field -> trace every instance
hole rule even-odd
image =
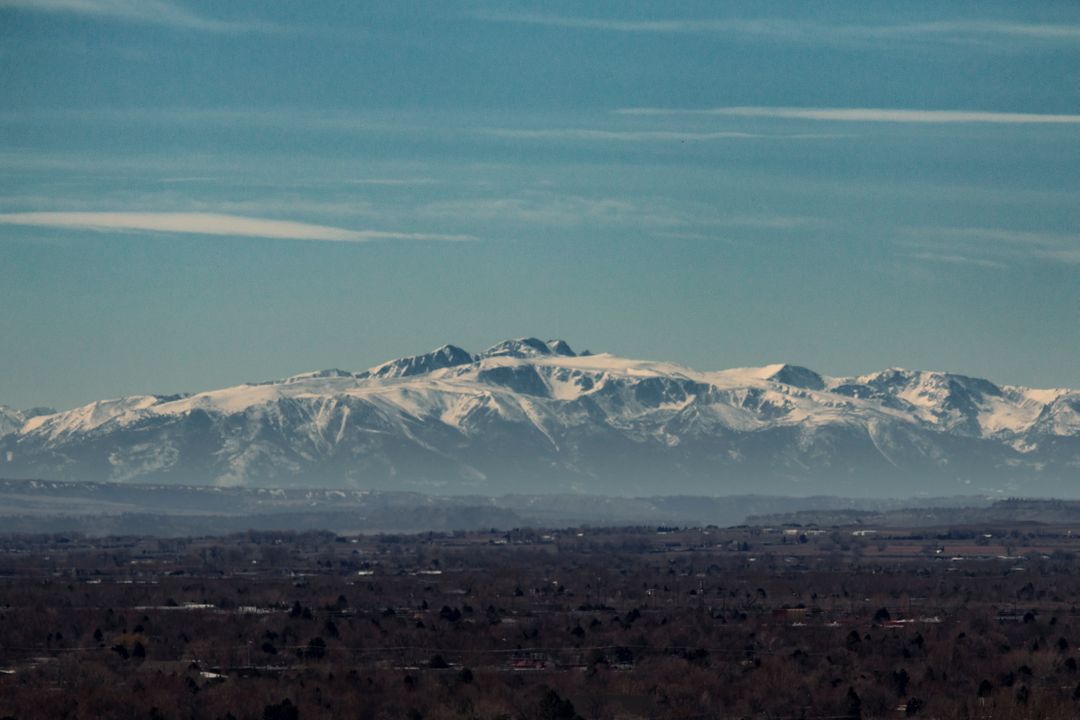
[[[999,524],[948,528],[794,527],[564,529],[351,536],[327,533],[251,532],[213,538],[85,537],[77,534],[0,536],[0,718],[427,718],[589,718],[1070,718],[1080,714],[1078,539],[1069,526]]]

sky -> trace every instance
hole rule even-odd
[[[700,371],[790,361],[835,376],[899,367],[960,372],[1016,385],[1080,387],[1080,4],[1073,2],[543,2],[201,2],[194,0],[0,0],[0,405],[68,407],[126,394],[190,392],[326,368],[360,369],[452,342],[475,352],[509,337],[565,338],[574,348],[683,363]]]

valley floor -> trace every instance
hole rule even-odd
[[[0,535],[0,717],[29,718],[480,718],[627,718],[1070,718],[1080,713],[1079,539],[1068,526],[996,525],[926,529],[794,526],[683,529],[672,527],[538,530],[345,536],[324,532],[250,532],[215,538],[90,537],[70,535]]]

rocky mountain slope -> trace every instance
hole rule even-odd
[[[0,410],[0,478],[207,484],[258,487],[329,487],[481,494],[516,492],[583,492],[619,495],[758,492],[893,497],[912,493],[963,494],[990,492],[1076,496],[1080,490],[1080,392],[1004,386],[957,374],[892,369],[857,377],[833,378],[790,364],[703,373],[673,364],[574,352],[566,342],[527,338],[502,342],[477,355],[450,344],[426,354],[394,360],[362,372],[328,370],[189,395],[124,397],[61,412]]]

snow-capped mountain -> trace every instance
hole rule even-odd
[[[893,369],[856,377],[828,377],[794,364],[702,372],[672,364],[574,352],[565,341],[507,340],[477,355],[450,344],[423,355],[397,359],[362,372],[328,370],[189,395],[124,397],[48,414],[0,409],[0,477],[101,481],[142,481],[264,487],[311,486],[482,493],[578,491],[619,495],[752,492],[896,496],[927,492],[939,495],[998,491],[1010,494],[1080,495],[1080,393],[1068,389],[1034,390],[948,373]]]

